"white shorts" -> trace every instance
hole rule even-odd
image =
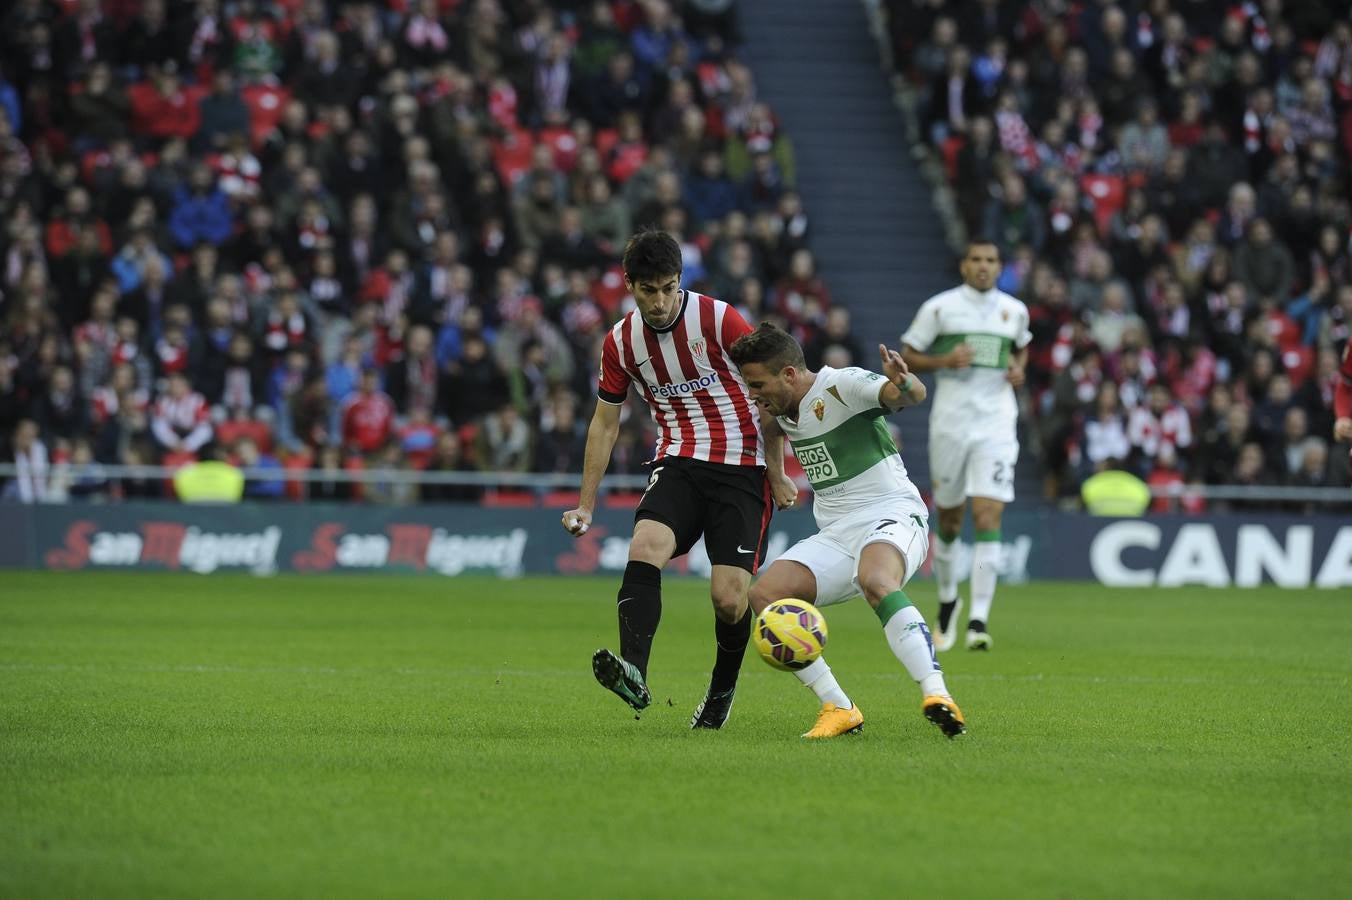
[[[923,514],[896,513],[890,516],[877,510],[867,510],[835,522],[816,534],[794,544],[779,559],[791,560],[806,566],[816,578],[817,596],[812,600],[816,606],[826,606],[846,601],[862,593],[858,580],[858,562],[864,548],[873,543],[883,542],[895,546],[904,558],[903,586],[922,565],[929,548],[928,522]]]
[[[968,497],[981,497],[1008,503],[1014,500],[1014,472],[1020,446],[1016,438],[995,439],[985,436],[960,436],[931,432],[929,446],[929,458],[933,499],[938,508],[954,508],[962,506]]]

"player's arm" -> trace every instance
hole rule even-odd
[[[767,466],[767,473],[772,476],[777,475],[784,476],[783,451],[784,434],[773,417],[761,409],[760,417],[761,421],[761,429],[765,444],[765,450]]]
[[[943,369],[954,369],[965,368],[971,365],[973,354],[969,344],[961,343],[948,352],[941,354],[922,353],[909,344],[903,344],[901,355],[911,372],[921,373]]]
[[[1032,335],[1029,328],[1030,316],[1025,305],[1016,300],[1020,326],[1018,337],[1014,339],[1014,346],[1010,354],[1007,368],[1006,379],[1015,390],[1026,382],[1026,366],[1032,339]]]
[[[927,390],[922,382],[911,373],[907,361],[903,355],[880,344],[879,348],[883,375],[886,380],[879,390],[878,398],[879,404],[891,411],[921,403],[927,398]]]
[[[620,350],[612,332],[603,341],[598,384],[597,403],[588,431],[583,464],[583,474],[578,507],[563,513],[563,525],[573,536],[580,536],[589,528],[600,483],[611,457],[618,435],[621,407],[629,391],[630,379],[620,363]]]
[[[1006,379],[1014,388],[1019,388],[1024,384],[1026,376],[1026,366],[1029,348],[1026,346],[1015,350],[1010,353]]]
[[[583,534],[590,525],[601,480],[608,465],[618,436],[620,417],[620,406],[599,398],[588,431],[584,457],[579,506],[564,513],[562,519],[565,529],[576,536]]]
[[[798,492],[797,485],[786,475],[784,467],[784,433],[773,416],[762,409],[761,414],[761,429],[764,438],[767,467],[767,476],[777,508],[781,510],[792,508],[796,503]]]

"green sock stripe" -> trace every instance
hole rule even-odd
[[[975,542],[997,542],[1001,541],[1001,529],[993,529],[991,530],[977,530],[975,533]]]
[[[939,541],[945,544],[952,544],[959,536],[959,531],[946,532],[941,530],[937,534]]]
[[[886,596],[881,600],[875,611],[881,623],[885,626],[898,611],[913,605],[903,590],[897,590]]]

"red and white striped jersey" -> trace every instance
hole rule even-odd
[[[171,428],[183,434],[190,432],[200,424],[208,419],[209,407],[202,395],[194,391],[181,398],[175,398],[167,393],[161,396],[155,401],[154,418],[163,421]]]
[[[1162,445],[1169,444],[1176,450],[1184,450],[1192,445],[1191,421],[1187,411],[1180,405],[1172,404],[1159,414],[1148,406],[1143,405],[1132,411],[1128,420],[1128,436],[1132,445],[1141,449],[1144,454],[1152,459],[1158,456]]]
[[[755,466],[765,465],[759,417],[746,385],[726,352],[735,341],[752,330],[745,320],[732,306],[710,297],[684,290],[680,312],[671,326],[660,330],[648,326],[636,310],[629,313],[613,326],[603,342],[598,394],[600,400],[613,404],[623,403],[631,382],[638,386],[660,431],[654,457],[688,457],[721,464]]]
[[[155,401],[151,430],[163,446],[174,448],[181,444],[188,451],[195,452],[211,439],[213,431],[209,418],[209,408],[203,396],[195,391],[176,399],[167,393]]]

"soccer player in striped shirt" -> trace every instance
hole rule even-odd
[[[682,264],[679,244],[665,231],[641,231],[629,240],[623,256],[624,277],[638,307],[617,322],[603,341],[597,407],[588,430],[579,506],[562,514],[563,525],[574,537],[585,533],[591,523],[598,489],[618,435],[621,405],[632,385],[643,397],[660,432],[649,483],[636,512],[628,562],[617,598],[621,652],[599,649],[592,658],[595,678],[637,711],[649,706],[648,661],[661,613],[661,569],[673,558],[686,553],[703,535],[710,562],[717,652],[708,692],[692,716],[692,728],[720,728],[728,718],[751,624],[746,590],[763,557],[772,505],[791,506],[798,496],[795,484],[783,474],[782,439],[765,445],[748,388],[727,355],[732,344],[751,329],[730,304],[679,288]]]
[[[750,606],[757,614],[771,603],[792,596],[824,607],[862,594],[879,618],[888,647],[922,691],[922,714],[951,739],[965,731],[965,718],[948,691],[924,619],[903,590],[923,562],[930,544],[926,506],[908,474],[883,416],[926,399],[925,386],[910,374],[899,353],[879,344],[883,375],[856,367],[808,370],[801,347],[791,335],[767,323],[757,330],[734,344],[731,353],[763,415],[764,434],[786,436],[814,491],[813,512],[820,532],[797,543],[777,559],[750,589]],[[821,705],[815,726],[802,736],[812,739],[827,738],[862,729],[864,715],[841,688],[825,659],[821,657],[794,674],[815,693]]]

